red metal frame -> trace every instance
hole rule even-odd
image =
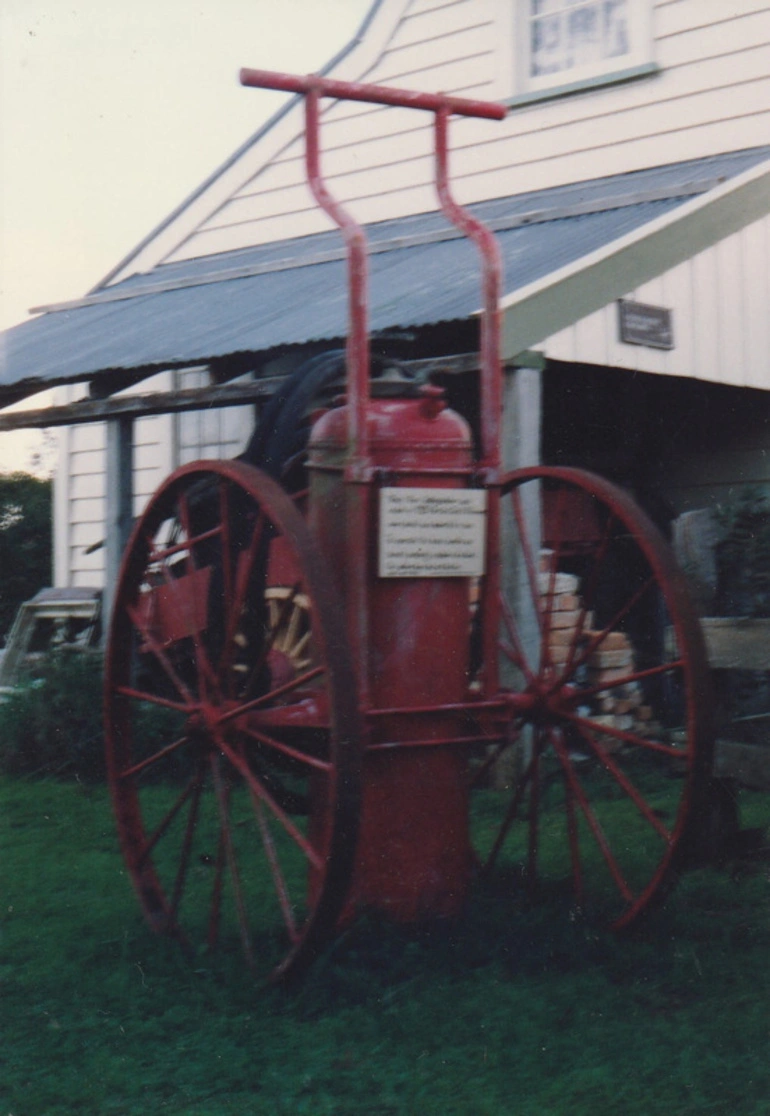
[[[348,397],[350,404],[349,444],[352,450],[349,480],[368,480],[366,413],[369,395],[369,363],[367,249],[364,230],[329,192],[320,170],[320,123],[319,102],[322,97],[349,100],[428,111],[435,114],[436,185],[442,207],[450,221],[469,235],[479,247],[484,266],[484,303],[481,354],[482,373],[483,465],[490,469],[499,468],[499,441],[501,402],[499,375],[499,296],[502,272],[499,250],[493,234],[452,199],[448,189],[447,122],[450,115],[499,120],[505,116],[508,108],[498,103],[330,79],[315,75],[299,76],[278,72],[242,68],[240,75],[241,85],[304,94],[306,106],[306,174],[315,199],[341,230],[348,249],[349,290],[348,373]]]
[[[501,373],[501,318],[502,258],[492,231],[455,200],[450,190],[448,124],[451,114],[499,120],[507,113],[503,105],[320,78],[246,70],[240,76],[244,85],[285,90],[306,96],[306,164],[308,181],[316,200],[341,230],[348,248],[349,294],[348,377],[348,460],[344,480],[354,485],[347,503],[348,624],[356,662],[366,664],[369,639],[367,565],[373,472],[368,442],[369,360],[366,239],[363,230],[329,192],[320,172],[319,99],[329,97],[418,109],[434,113],[435,186],[443,215],[475,243],[481,260],[482,290],[480,333],[481,454],[475,473],[488,492],[486,529],[487,561],[482,601],[483,673],[477,692],[461,703],[410,705],[402,709],[371,708],[366,665],[359,672],[359,703],[371,732],[366,743],[369,753],[395,748],[408,752],[501,739],[506,723],[519,717],[533,724],[535,748],[500,833],[492,860],[530,783],[528,874],[537,873],[539,756],[547,738],[564,769],[567,787],[568,824],[576,884],[582,890],[574,811],[577,801],[596,835],[611,872],[626,886],[574,775],[561,727],[562,721],[582,733],[589,732],[575,711],[578,691],[573,682],[581,654],[575,641],[564,672],[557,669],[551,656],[551,604],[540,605],[539,556],[528,539],[517,485],[555,481],[561,485],[556,520],[563,521],[566,493],[570,486],[598,501],[624,524],[652,565],[653,577],[669,596],[687,678],[688,724],[694,727],[693,739],[702,734],[701,708],[705,708],[703,647],[680,580],[655,530],[623,493],[597,478],[567,470],[532,469],[501,477],[502,378]],[[532,599],[538,611],[540,662],[528,665],[514,620],[501,598],[499,547],[501,498],[511,496]],[[685,805],[669,848],[643,895],[631,904],[620,921],[629,921],[660,885],[673,858],[695,776],[705,762],[693,754],[691,740]],[[497,661],[501,620],[514,646],[509,655],[523,672],[523,693],[500,692]],[[447,731],[447,716],[468,714],[473,709],[478,733]],[[566,553],[561,536],[548,578],[547,602],[554,598],[557,563]],[[599,749],[597,756],[626,792],[629,788],[612,760]],[[424,718],[437,718],[435,734],[414,733]],[[621,731],[616,739],[639,745],[642,738]],[[593,651],[608,634],[607,628],[588,642]],[[640,672],[637,678],[668,671],[666,666]],[[382,724],[388,725],[384,741],[371,733]],[[583,605],[576,642],[588,615]],[[410,467],[405,473],[423,477],[423,469]],[[645,804],[632,795],[635,805],[645,812]],[[387,804],[375,819],[387,818]],[[411,725],[400,736],[398,726]]]
[[[435,186],[442,209],[448,220],[473,240],[480,254],[482,266],[482,298],[480,364],[481,375],[482,457],[478,471],[488,487],[499,481],[502,398],[500,367],[500,295],[502,284],[502,261],[495,235],[452,197],[449,186],[448,149],[448,120],[451,115],[499,120],[507,114],[506,106],[492,102],[330,79],[315,75],[299,76],[265,70],[241,69],[241,85],[296,93],[305,97],[306,144],[305,159],[308,184],[319,205],[340,228],[347,247],[348,277],[347,391],[349,456],[345,479],[350,483],[365,485],[373,479],[368,444],[367,419],[369,401],[368,258],[365,231],[328,190],[320,166],[320,99],[324,97],[415,109],[434,113]],[[366,568],[367,524],[369,520],[369,493],[361,490],[350,500],[348,550],[351,557],[348,626],[355,659],[362,663],[369,645],[369,612]],[[486,684],[488,692],[497,689],[495,624],[491,622],[496,606],[499,572],[496,563],[490,565],[484,604]],[[496,554],[499,540],[498,495],[491,487],[487,520],[487,554]],[[369,709],[369,681],[364,670],[359,681],[362,709]]]
[[[245,69],[241,83],[305,96],[307,175],[312,194],[345,237],[349,270],[348,401],[315,422],[309,445],[309,525],[277,482],[242,462],[200,462],[182,467],[160,487],[136,525],[122,564],[108,647],[105,684],[108,770],[124,856],[150,925],[182,939],[197,917],[182,901],[205,793],[217,809],[219,836],[205,937],[211,946],[219,935],[224,875],[229,874],[238,930],[247,959],[256,966],[240,875],[238,833],[247,821],[262,845],[287,943],[272,978],[296,977],[335,929],[363,905],[403,920],[458,914],[476,868],[493,870],[516,822],[525,833],[524,879],[531,884],[554,869],[541,863],[541,792],[561,777],[574,901],[584,903],[584,846],[593,841],[614,885],[614,926],[627,925],[659,893],[682,854],[710,772],[706,651],[683,582],[661,537],[628,496],[606,481],[577,470],[536,467],[501,476],[501,258],[493,233],[453,198],[449,184],[448,123],[451,114],[500,120],[504,106],[454,97]],[[428,386],[418,398],[370,399],[366,236],[363,229],[327,189],[320,167],[320,100],[323,96],[418,109],[434,113],[435,184],[442,211],[477,247],[481,260],[481,455],[474,464],[469,426]],[[376,577],[371,546],[379,484],[384,478],[404,492],[428,485],[432,493],[481,484],[487,490],[487,558],[480,603],[484,647],[475,655],[472,582],[466,578]],[[500,588],[500,511],[511,505],[511,547],[523,557],[522,579],[536,618],[536,650],[530,647]],[[670,821],[636,784],[624,751],[679,765],[681,789]],[[470,797],[516,740],[521,741],[507,796],[494,796],[495,825],[486,820],[471,847]],[[172,758],[186,764],[186,783],[160,820],[145,830],[142,777]],[[303,856],[308,890],[307,916],[296,918],[280,840]],[[147,755],[140,718],[152,705],[185,715]],[[312,656],[301,663],[278,638],[299,600]],[[652,701],[669,686],[658,706],[684,701],[684,742],[652,722]],[[675,637],[675,658],[632,612],[644,597],[657,624],[664,609]],[[614,845],[602,829],[603,801],[614,811],[619,791],[627,809],[622,836]],[[497,653],[509,659],[522,677],[521,693],[499,689]],[[603,798],[582,781],[579,764],[588,757],[614,793]],[[548,548],[530,528],[525,507],[545,506]],[[609,552],[617,541],[614,559],[625,580],[616,601]],[[254,817],[236,819],[238,782]],[[649,866],[637,879],[637,854],[649,847]],[[283,602],[271,621],[266,605],[275,591]],[[261,606],[249,612],[249,595],[262,592]],[[163,840],[167,851],[154,867],[154,848]],[[291,818],[309,811],[307,830]],[[255,634],[254,655],[240,654]]]

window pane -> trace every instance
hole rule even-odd
[[[628,0],[530,0],[530,76],[540,76],[601,63],[605,60],[630,52]]]
[[[630,48],[628,23],[627,0],[604,0],[603,8],[604,57],[615,57],[629,52]]]
[[[535,76],[557,72],[567,67],[565,52],[566,43],[563,31],[563,16],[557,15],[541,17],[533,23],[531,41],[531,60],[530,73]]]
[[[569,42],[568,63],[570,67],[585,65],[600,60],[602,56],[599,29],[599,13],[595,5],[574,10],[568,17],[568,38]]]

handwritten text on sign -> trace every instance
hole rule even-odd
[[[380,489],[380,519],[379,574],[383,578],[480,576],[484,573],[486,492],[481,490],[410,488],[391,488]]]

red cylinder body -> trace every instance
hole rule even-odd
[[[445,406],[437,388],[418,398],[371,400],[368,412],[369,458],[378,478],[375,483],[348,483],[344,477],[347,453],[347,407],[329,410],[314,427],[310,441],[310,525],[328,559],[349,613],[357,596],[351,589],[358,561],[366,579],[366,623],[349,614],[349,627],[359,648],[358,667],[361,694],[368,699],[368,749],[364,757],[362,821],[350,906],[380,909],[401,921],[456,914],[463,902],[470,874],[467,770],[464,750],[449,741],[461,733],[456,714],[416,710],[462,702],[467,695],[469,644],[469,577],[381,577],[378,570],[379,506],[383,487],[445,489],[467,487],[472,458],[471,432],[463,419]],[[352,502],[361,501],[355,521],[365,524],[365,539],[350,539]],[[314,824],[323,826],[323,795],[314,804]],[[350,557],[358,546],[358,560]]]

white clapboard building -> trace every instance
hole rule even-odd
[[[508,373],[506,426],[510,460],[582,464],[628,485],[659,520],[726,498],[742,486],[770,480],[770,0],[375,0],[359,34],[326,71],[337,78],[504,101],[511,110],[502,123],[454,118],[450,130],[455,196],[493,224],[505,262],[503,353]],[[48,309],[3,336],[0,406],[55,384],[63,404],[263,381],[268,386],[312,352],[340,345],[346,331],[345,262],[339,234],[314,204],[304,180],[302,103],[289,97],[284,108],[82,300]],[[436,212],[430,114],[327,100],[322,113],[323,166],[331,189],[368,228],[371,242],[371,326],[375,349],[409,359],[461,356],[475,349],[480,296],[475,255]],[[57,586],[102,585],[110,554],[93,544],[113,536],[127,468],[134,513],[177,463],[240,452],[253,426],[254,402],[233,407],[122,417],[105,405],[105,421],[63,426],[56,484],[55,579]],[[455,366],[458,397],[473,401],[475,372]]]

